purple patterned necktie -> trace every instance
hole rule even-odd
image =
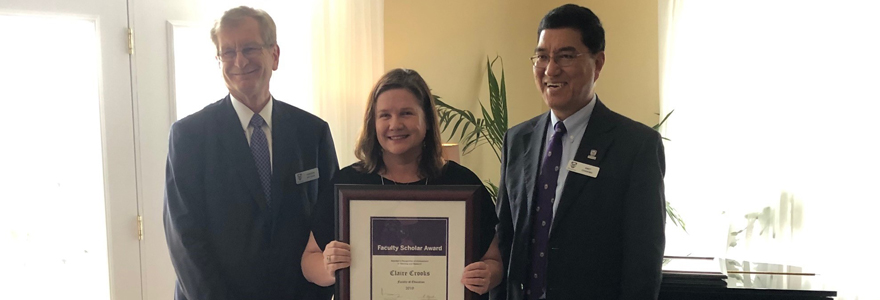
[[[271,206],[271,162],[267,138],[261,127],[267,124],[259,114],[254,114],[250,121],[250,124],[253,128],[253,132],[251,138],[250,148],[257,168],[261,183],[266,199],[267,206]]]
[[[563,137],[566,133],[566,129],[562,121],[558,121],[554,127],[555,131],[550,139],[537,181],[536,192],[536,201],[534,217],[532,224],[531,257],[532,256],[530,271],[528,275],[529,280],[526,292],[528,299],[538,299],[544,294],[546,286],[547,262],[547,253],[549,238],[549,234],[553,216],[553,210],[561,161]]]

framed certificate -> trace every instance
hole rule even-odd
[[[337,272],[337,294],[340,300],[390,300],[403,299],[426,300],[452,300],[475,299],[476,294],[469,291],[459,282],[466,265],[479,259],[478,252],[479,231],[473,229],[478,228],[479,206],[476,199],[480,186],[453,186],[447,185],[419,186],[336,185],[336,201],[338,230],[336,238],[351,245],[352,266]]]

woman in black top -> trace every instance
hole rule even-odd
[[[482,185],[482,181],[467,168],[451,161],[445,161],[441,156],[440,132],[434,100],[426,83],[416,71],[405,69],[394,69],[383,76],[374,87],[370,95],[363,127],[355,153],[359,161],[341,170],[334,175],[333,184],[422,185]],[[335,284],[335,270],[349,267],[351,262],[350,245],[333,240],[333,201],[321,200],[316,211],[316,221],[326,223],[321,226],[316,226],[302,259],[303,274],[309,281],[322,286]],[[497,221],[492,200],[484,186],[479,193],[480,217],[480,249],[483,259],[465,266],[461,281],[467,289],[483,295],[500,283],[502,268],[501,257],[495,232]],[[323,253],[318,245],[326,245]]]

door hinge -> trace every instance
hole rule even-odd
[[[141,215],[138,215],[137,218],[138,237],[138,240],[141,241],[143,240],[143,219]]]
[[[129,54],[133,54],[134,52],[134,43],[133,30],[132,28],[128,28],[128,44]]]

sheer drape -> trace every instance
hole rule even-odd
[[[876,92],[880,76],[880,21],[875,15],[880,5],[874,1],[772,1],[760,0],[715,1],[661,0],[661,107],[666,111],[675,110],[667,126],[667,197],[689,223],[689,236],[670,227],[667,254],[728,256],[759,261],[797,264],[823,274],[830,288],[839,290],[842,299],[880,299],[873,273],[878,269],[875,242],[880,195],[875,187],[880,181],[880,124],[877,120],[880,97]],[[729,232],[744,231],[729,239]]]
[[[281,51],[279,68],[273,75],[271,85],[272,94],[277,98],[319,116],[330,124],[340,165],[345,166],[354,162],[353,150],[362,125],[365,104],[370,88],[384,71],[383,0],[303,0],[299,1],[249,0],[240,3],[223,0],[218,3],[204,4],[210,11],[206,16],[218,16],[231,7],[239,5],[247,5],[266,10],[275,20],[278,30],[278,41]],[[177,114],[179,118],[185,117],[226,94],[226,90],[217,72],[217,62],[213,58],[214,45],[206,38],[213,21],[197,26],[175,26],[174,33],[182,37],[186,34],[199,39],[194,42],[187,40],[175,41],[182,45],[186,42],[195,46],[189,48],[178,47],[175,54],[178,60],[178,85]],[[214,96],[185,97],[185,95],[206,95]]]
[[[371,87],[384,71],[383,23],[383,0],[324,0],[317,3],[313,8],[312,56],[303,60],[311,59],[314,100],[317,114],[329,123],[332,131],[340,165],[345,166],[354,162],[354,147],[361,128],[366,101]]]

